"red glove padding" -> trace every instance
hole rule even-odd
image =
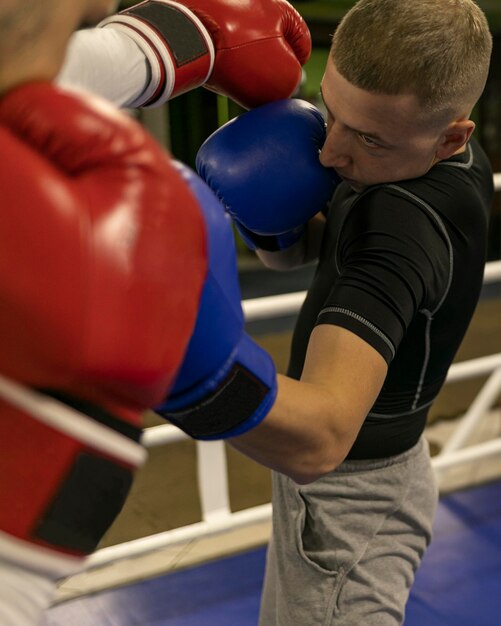
[[[0,145],[2,153],[9,156],[0,171],[4,210],[0,214],[0,329],[2,337],[0,373],[32,387],[53,388],[71,393],[76,392],[104,407],[112,393],[117,403],[142,410],[162,401],[182,358],[196,318],[199,298],[206,271],[205,227],[195,199],[165,153],[136,122],[100,100],[77,98],[42,83],[18,88],[0,101]]]
[[[70,96],[45,82],[18,88],[0,100],[0,150],[6,157],[0,172],[3,206],[0,216],[0,437],[4,451],[0,457],[0,492],[4,495],[0,512],[0,556],[48,571],[58,571],[59,560],[67,554],[79,557],[91,551],[120,508],[128,488],[132,471],[145,456],[138,443],[142,411],[163,401],[176,374],[193,329],[206,270],[206,230],[196,200],[168,157],[137,123],[100,100]],[[10,397],[3,378],[22,384],[17,399]],[[29,399],[33,387],[62,400],[59,404],[44,397]]]
[[[172,97],[203,84],[210,89],[229,97],[245,108],[250,108],[272,101],[289,97],[297,87],[301,78],[301,66],[308,60],[311,50],[311,37],[307,26],[300,14],[285,0],[147,0],[105,20],[101,26],[118,28],[134,39],[148,58],[152,70],[150,83],[135,106],[158,105]]]

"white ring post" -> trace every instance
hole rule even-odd
[[[228,477],[226,453],[224,441],[205,442],[197,441],[197,472],[203,520],[210,523],[228,519],[231,515],[228,486]]]

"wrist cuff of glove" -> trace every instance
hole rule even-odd
[[[287,249],[299,241],[306,229],[306,226],[302,225],[290,231],[275,235],[263,235],[252,232],[240,223],[235,220],[235,225],[245,244],[252,250],[258,249],[270,252],[275,252]]]
[[[156,0],[141,3],[107,18],[100,23],[98,27],[112,27],[124,32],[135,41],[145,55],[150,65],[151,79],[145,90],[137,100],[129,106],[136,107],[158,106],[171,98],[203,84],[208,80],[212,73],[215,57],[214,46],[209,32],[194,13],[182,5],[170,0]]]
[[[171,398],[161,407],[155,411],[194,438],[204,440],[224,439],[242,434],[258,425],[267,415],[274,403],[277,391],[276,372],[271,357],[249,337],[244,335],[237,348],[221,371],[204,385],[197,385],[196,389],[182,394],[178,397]]]

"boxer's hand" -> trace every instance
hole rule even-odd
[[[203,181],[187,168],[181,168],[182,173],[196,196],[204,214],[208,236],[208,249],[209,267],[195,329],[180,371],[167,401],[155,410],[193,437],[203,439],[218,439],[239,435],[254,427],[264,419],[274,403],[277,385],[274,365],[269,355],[244,332],[244,322],[236,263],[236,254],[230,220],[219,201]]]
[[[319,152],[325,140],[325,126],[322,114],[312,105],[302,100],[292,99],[268,104],[243,114],[229,122],[213,133],[200,148],[196,161],[198,172],[219,197],[230,214],[246,243],[252,249],[258,248],[270,251],[286,249],[299,239],[309,219],[326,207],[339,180],[334,170],[325,168],[319,162]]]
[[[157,105],[177,95],[203,84],[210,89],[227,96],[246,108],[254,107],[264,103],[289,97],[300,83],[301,67],[309,57],[311,49],[311,38],[305,22],[296,10],[285,0],[254,0],[250,2],[236,2],[232,0],[156,0],[143,2],[105,20],[100,26],[120,30],[136,41],[148,59],[151,67],[151,81],[135,106]]]

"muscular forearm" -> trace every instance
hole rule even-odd
[[[387,372],[386,362],[371,346],[357,336],[342,328],[329,325],[318,325],[312,332],[301,380],[297,381],[283,376],[278,376],[278,393],[274,406],[260,425],[240,437],[231,440],[232,445],[243,453],[264,465],[287,475],[300,483],[308,483],[332,470],[343,461],[351,448],[362,425],[381,389]]]

